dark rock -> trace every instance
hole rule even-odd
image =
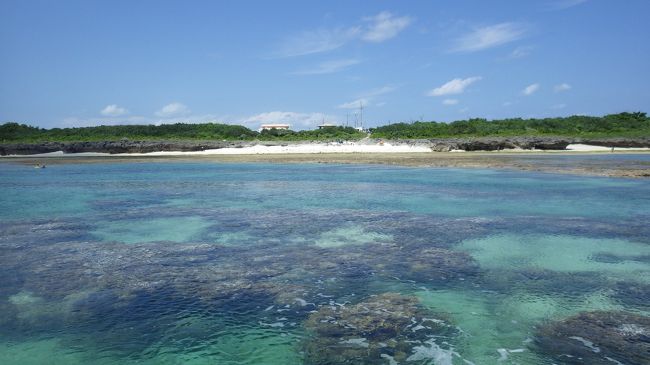
[[[598,146],[611,147],[634,148],[645,148],[650,147],[650,138],[646,137],[639,138],[600,138],[576,139],[575,143],[579,143]]]
[[[392,293],[385,293],[354,305],[342,306],[324,306],[310,316],[304,324],[310,335],[304,343],[305,364],[372,364],[387,363],[389,358],[401,363],[407,359],[415,347],[423,344],[434,336],[442,336],[454,334],[455,329],[429,311],[422,308],[416,298]]]
[[[645,365],[650,364],[650,317],[621,312],[596,311],[581,313],[569,318],[542,326],[537,332],[535,339],[536,350],[565,364],[574,364],[609,365],[619,363],[630,365]]]
[[[627,305],[636,306],[646,310],[650,309],[650,285],[642,283],[625,281],[623,282],[617,282],[614,286],[614,292],[613,297],[619,301]]]

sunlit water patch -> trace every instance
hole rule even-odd
[[[646,181],[483,170],[428,169],[367,166],[174,163],[119,163],[79,165],[50,165],[46,170],[0,163],[0,278],[0,364],[84,363],[109,364],[326,364],[346,362],[357,364],[567,364],[580,356],[592,363],[646,364],[644,351],[650,304],[650,184]]]
[[[646,275],[650,265],[650,245],[617,239],[599,239],[560,235],[524,235],[502,234],[462,242],[458,248],[469,252],[485,269],[495,269],[506,267],[513,269],[534,269],[549,270],[561,272],[591,272],[631,280],[641,280],[650,283],[650,278]]]
[[[209,226],[209,223],[199,217],[177,217],[173,218],[159,218],[136,220],[119,220],[102,224],[91,233],[102,241],[114,241],[128,243],[135,243],[159,241],[182,242],[190,242],[197,239],[203,230]]]

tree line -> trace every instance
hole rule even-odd
[[[184,123],[153,125],[121,125],[69,128],[59,128],[45,129],[17,123],[11,122],[0,125],[0,142],[4,143],[19,142],[76,141],[111,141],[124,139],[135,140],[252,140],[256,139],[273,140],[347,140],[363,138],[366,134],[349,127],[340,127],[336,126],[313,130],[299,131],[272,129],[260,132],[254,131],[244,126],[213,123],[194,124]]]
[[[630,113],[626,112],[601,117],[585,116],[574,116],[558,118],[528,119],[515,118],[511,119],[489,120],[479,118],[457,121],[449,123],[431,122],[396,123],[375,128],[371,130],[373,137],[391,139],[405,139],[459,137],[500,136],[542,136],[591,137],[650,137],[650,120],[645,113],[640,112]]]
[[[59,141],[94,141],[127,139],[136,140],[283,140],[291,141],[308,140],[359,140],[367,135],[351,127],[336,126],[313,130],[296,131],[275,129],[258,132],[239,125],[211,123],[196,124],[184,123],[153,125],[121,125],[69,128],[57,128],[47,129],[11,122],[0,125],[0,143]],[[463,120],[447,123],[432,121],[428,122],[396,123],[371,129],[371,137],[390,139],[412,139],[491,136],[538,136],[545,135],[573,137],[650,137],[650,120],[645,113],[640,112],[630,113],[626,112],[599,117],[587,116],[574,116],[559,118],[527,119],[516,118],[495,120],[475,119]]]

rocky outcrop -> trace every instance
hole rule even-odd
[[[617,364],[640,365],[650,363],[650,317],[630,313],[597,311],[581,313],[563,320],[542,326],[538,331],[535,338],[536,347],[543,355],[552,357],[558,361],[567,364],[581,364],[606,365]]]
[[[122,140],[118,141],[76,142],[54,142],[32,143],[6,144],[0,145],[0,155],[24,155],[62,151],[66,153],[95,152],[115,154],[118,153],[142,153],[162,151],[200,151],[210,149],[216,149],[230,147],[243,147],[251,144],[250,142],[242,141],[231,142],[223,141],[139,141]]]
[[[637,148],[645,148],[650,147],[650,137],[644,137],[640,138],[605,138],[575,139],[573,143],[579,143],[598,146],[613,147],[619,147],[624,148],[628,147]]]
[[[365,364],[398,363],[421,360],[416,350],[425,346],[437,346],[431,339],[436,336],[451,335],[456,331],[454,327],[420,306],[417,298],[387,292],[354,305],[339,306],[335,305],[324,306],[309,316],[305,324],[309,335],[303,344],[305,355],[305,364],[315,365],[338,364]]]

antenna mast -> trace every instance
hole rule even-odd
[[[361,100],[359,101],[360,105],[359,109],[360,117],[360,126],[362,130],[363,128],[363,104]]]

